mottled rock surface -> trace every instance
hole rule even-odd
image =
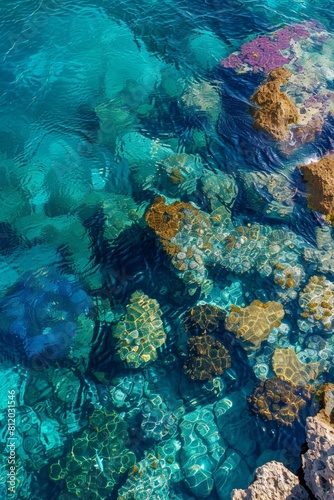
[[[305,480],[307,485],[318,500],[333,500],[334,496],[334,428],[325,419],[325,414],[321,413],[314,417],[307,417],[306,426],[308,450],[303,456],[303,467]]]
[[[261,130],[268,133],[276,140],[288,139],[289,135],[288,129],[288,125],[297,123],[299,114],[297,109],[286,93],[282,92],[280,88],[283,83],[286,83],[287,78],[291,75],[290,71],[283,68],[279,68],[270,72],[268,78],[268,82],[260,86],[253,96],[251,97],[251,101],[259,107],[254,109],[253,108],[252,113],[255,119],[254,128]]]
[[[307,181],[309,190],[308,201],[309,207],[328,216],[332,220],[334,220],[334,156],[330,156],[321,159],[321,160],[299,167],[303,174],[306,181]]]
[[[232,500],[308,500],[309,496],[305,489],[299,484],[298,478],[281,463],[280,462],[272,461],[258,468],[256,472],[256,479],[246,490],[234,489],[231,496]]]

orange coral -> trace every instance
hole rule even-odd
[[[185,216],[183,211],[186,209],[196,213],[196,209],[188,203],[176,201],[169,205],[165,204],[165,198],[161,196],[155,197],[155,200],[146,215],[146,220],[148,224],[156,233],[161,239],[163,243],[165,243],[177,234],[181,222]]]
[[[330,156],[321,159],[317,162],[312,163],[299,167],[303,174],[305,180],[308,184],[309,189],[308,202],[309,207],[328,216],[330,223],[334,218],[334,196],[333,192],[334,182],[334,156]]]
[[[280,90],[281,84],[286,82],[287,78],[292,75],[289,71],[283,68],[279,68],[270,72],[268,82],[259,87],[251,99],[258,107],[258,109],[254,109],[252,113],[255,119],[254,128],[262,130],[271,135],[274,139],[278,140],[287,139],[287,129],[288,125],[297,123],[298,119],[298,110],[286,94]]]
[[[289,382],[273,377],[262,382],[254,390],[251,396],[248,397],[248,401],[253,412],[259,415],[265,420],[274,420],[286,425],[291,425],[298,415],[300,411],[305,405],[308,398],[308,393],[294,387]]]

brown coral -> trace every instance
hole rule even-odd
[[[250,305],[244,308],[240,308],[236,306],[232,306],[232,310],[226,321],[225,325],[228,330],[236,333],[236,336],[245,342],[245,349],[255,349],[259,348],[262,342],[267,339],[272,329],[280,325],[280,321],[284,316],[284,310],[282,304],[272,301],[265,303],[255,299]]]
[[[193,211],[195,211],[194,207],[188,203],[176,201],[169,205],[165,204],[165,197],[159,196],[155,198],[155,200],[146,215],[146,220],[149,226],[164,240],[169,240],[178,232],[180,221],[184,218],[184,214],[182,210],[187,209]]]
[[[226,369],[230,367],[231,361],[228,351],[221,343],[208,334],[201,337],[191,337],[188,342],[188,358],[184,368],[186,374],[193,380],[211,380],[215,376],[222,375]]]
[[[308,198],[309,207],[328,216],[329,220],[334,220],[334,157],[329,156],[321,159],[317,162],[310,163],[310,164],[298,167],[302,171],[305,180],[308,184],[309,191]]]
[[[274,420],[286,425],[291,425],[298,415],[301,409],[305,406],[307,399],[307,393],[304,394],[301,390],[294,387],[288,382],[274,377],[260,383],[254,390],[251,396],[248,397],[248,401],[253,412],[259,415],[265,420]]]
[[[259,107],[251,112],[255,119],[254,128],[264,131],[271,135],[274,139],[279,140],[287,139],[288,135],[287,126],[298,122],[298,110],[286,94],[280,90],[281,84],[285,83],[287,79],[291,74],[289,71],[283,68],[279,68],[269,73],[268,82],[259,87],[255,94],[251,97],[251,101]]]
[[[275,350],[272,361],[275,375],[285,381],[287,381],[296,386],[307,386],[312,380],[316,379],[318,372],[318,363],[312,363],[306,364],[301,362],[292,348],[280,348]]]
[[[222,324],[226,316],[225,310],[221,309],[216,306],[208,304],[199,304],[186,313],[183,319],[186,331],[190,331],[191,333],[196,335],[201,334],[206,334],[216,332],[222,328]]]

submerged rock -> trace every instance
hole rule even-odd
[[[258,468],[256,472],[256,479],[251,486],[245,490],[235,489],[232,493],[231,500],[255,500],[259,499],[264,500],[308,500],[309,496],[305,489],[298,483],[298,478],[281,463],[280,462],[272,461]]]
[[[251,101],[259,107],[259,109],[253,109],[252,113],[255,119],[254,128],[264,131],[271,135],[274,139],[279,140],[288,139],[289,135],[288,129],[288,125],[297,123],[298,119],[298,111],[291,99],[285,93],[280,90],[281,85],[284,84],[291,75],[291,72],[283,68],[279,68],[270,72],[268,82],[260,86],[253,96],[251,97]]]
[[[309,190],[308,197],[308,203],[309,207],[323,214],[325,214],[330,221],[334,221],[334,157],[329,156],[321,159],[317,162],[310,163],[310,164],[298,167],[302,172],[306,181],[307,181]]]

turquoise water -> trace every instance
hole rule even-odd
[[[334,75],[330,72],[334,30],[333,2],[311,1],[188,1],[166,0],[73,2],[60,0],[24,1],[15,4],[6,2],[0,6],[1,19],[0,214],[0,357],[1,407],[0,468],[1,498],[36,499],[229,499],[233,488],[245,488],[253,481],[255,468],[270,460],[281,461],[296,474],[300,466],[306,417],[318,410],[315,395],[322,383],[333,380],[334,339],[332,333],[333,302],[332,229],[323,216],[307,208],[306,189],[297,166],[319,158],[333,150],[333,118],[326,114],[321,132],[300,147],[284,147],[265,133],[254,130],[250,109],[250,97],[265,80],[263,72],[237,72],[219,63],[255,37],[267,35],[297,23],[317,22],[316,29],[327,34],[313,45],[310,59],[320,61],[316,68],[329,68],[319,84],[332,91]],[[311,287],[320,281],[322,303],[329,300],[327,320],[301,316],[318,296]],[[261,336],[248,341],[240,319],[246,307],[255,322],[250,329]]]

